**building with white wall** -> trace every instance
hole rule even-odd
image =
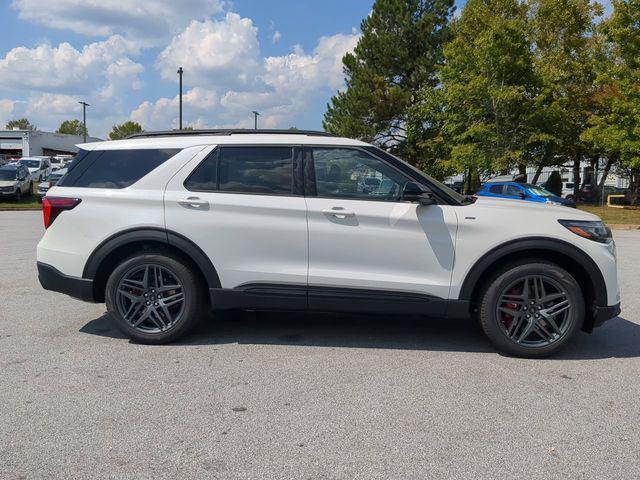
[[[77,153],[78,149],[76,145],[84,143],[83,136],[70,135],[36,130],[0,130],[0,159],[18,158],[28,156],[51,156]],[[101,139],[88,136],[86,142],[101,141]]]

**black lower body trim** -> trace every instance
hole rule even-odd
[[[437,317],[465,318],[469,316],[469,302],[443,299],[438,297],[408,292],[398,292],[362,289],[293,285],[250,284],[232,289],[214,288],[210,290],[211,303],[214,309],[219,310],[238,309],[292,311],[340,312],[418,315]]]
[[[612,306],[594,306],[593,311],[593,316],[594,320],[593,327],[601,326],[604,322],[617,316],[621,313],[621,304],[619,303]]]
[[[89,302],[96,303],[93,291],[93,280],[69,276],[62,273],[54,267],[50,265],[39,262],[37,263],[38,273],[38,277],[41,285],[44,289],[65,294],[78,299]]]

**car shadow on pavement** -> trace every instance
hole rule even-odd
[[[234,343],[245,344],[312,346],[319,347],[369,348],[493,353],[495,351],[478,326],[469,320],[434,319],[400,316],[371,316],[347,314],[284,313],[264,312],[226,312],[213,318],[203,319],[196,331],[175,345],[209,345]],[[618,316],[593,332],[592,336],[581,332],[571,344],[553,359],[564,359],[573,360],[640,357],[640,326]],[[105,314],[100,317],[90,321],[79,330],[83,333],[120,339],[127,338],[113,326],[109,316]]]

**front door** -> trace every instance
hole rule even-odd
[[[304,154],[309,233],[309,303],[311,308],[322,308],[323,298],[330,296],[348,298],[372,296],[382,299],[425,297],[433,299],[440,305],[446,303],[439,300],[448,298],[454,259],[454,246],[457,223],[454,207],[447,205],[433,205],[425,206],[401,201],[401,194],[404,184],[411,179],[388,163],[359,148],[315,147],[306,149]],[[347,299],[345,306],[358,304]]]

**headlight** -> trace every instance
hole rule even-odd
[[[572,232],[584,238],[605,244],[609,243],[612,239],[612,236],[610,228],[604,225],[603,221],[591,221],[569,220],[558,220],[562,225]]]

